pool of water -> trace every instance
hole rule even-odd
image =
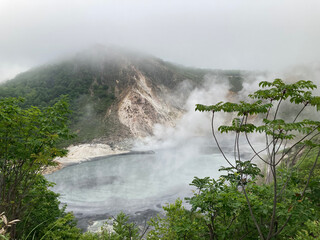
[[[122,210],[128,213],[151,209],[160,210],[165,203],[174,202],[177,197],[183,198],[192,195],[192,189],[189,185],[195,176],[200,177],[218,177],[220,174],[218,170],[222,165],[226,165],[220,153],[212,151],[209,153],[198,153],[190,154],[190,152],[175,150],[163,150],[150,154],[120,155],[109,157],[94,161],[90,161],[70,166],[46,176],[48,180],[57,183],[52,189],[56,192],[61,194],[60,198],[61,202],[68,205],[67,210],[79,214],[93,214],[108,213],[115,214]]]

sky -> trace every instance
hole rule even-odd
[[[114,45],[150,54],[171,62],[194,67],[220,69],[268,70],[276,71],[297,65],[303,66],[312,65],[320,66],[320,0],[171,0],[20,0],[0,0],[0,81],[11,78],[16,74],[27,69],[85,49],[95,44]]]

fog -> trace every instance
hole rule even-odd
[[[177,121],[174,127],[158,124],[154,125],[153,136],[135,140],[134,150],[143,151],[166,151],[170,157],[171,152],[179,151],[182,159],[185,158],[196,157],[204,153],[220,153],[212,135],[211,123],[212,113],[195,111],[195,104],[211,105],[220,102],[225,102],[254,101],[247,96],[260,89],[259,84],[262,81],[271,81],[276,78],[281,78],[288,83],[292,83],[302,79],[310,79],[319,84],[320,74],[320,68],[316,65],[305,66],[301,65],[284,69],[278,72],[256,73],[243,73],[243,78],[242,89],[235,94],[229,90],[232,88],[227,77],[214,77],[209,74],[205,76],[203,82],[195,87],[187,80],[181,83],[171,95],[167,96],[167,99],[176,99],[184,111],[181,118]],[[233,156],[235,135],[234,133],[220,134],[217,128],[222,125],[230,125],[233,118],[238,116],[235,114],[219,112],[215,114],[214,123],[214,129],[220,145],[225,153]],[[282,102],[281,106],[279,109],[278,117],[292,122],[295,118],[297,113],[301,110],[301,106],[295,106],[288,100]],[[249,133],[249,138],[252,145],[256,151],[262,154],[268,154],[265,150],[265,135],[257,133]],[[246,160],[252,159],[260,165],[260,161],[249,145],[243,134],[240,137],[240,144],[241,152]],[[297,120],[301,120],[305,118],[312,119],[317,119],[318,115],[314,108],[310,107],[305,109]],[[248,121],[254,124],[261,125],[262,121],[261,117],[253,117]],[[319,95],[320,89],[315,89],[314,94]],[[232,157],[229,161],[234,162],[236,158]],[[271,109],[271,114],[273,114],[275,109]],[[226,161],[224,165],[228,165]]]
[[[161,206],[175,201],[178,197],[182,199],[192,195],[193,188],[189,185],[195,176],[202,178],[208,176],[216,178],[220,175],[219,168],[223,166],[228,166],[215,144],[211,134],[211,113],[194,112],[195,103],[211,104],[220,101],[243,99],[248,90],[244,89],[238,95],[230,94],[228,80],[207,75],[201,85],[193,88],[191,83],[187,81],[182,82],[174,92],[175,96],[187,95],[181,107],[185,110],[175,127],[169,127],[165,125],[154,125],[154,135],[143,139],[137,139],[133,150],[152,150],[155,154],[142,154],[120,155],[82,163],[67,167],[46,177],[56,183],[53,190],[61,194],[60,200],[68,205],[67,210],[72,211],[78,216],[93,216],[98,213],[103,214],[117,214],[120,210],[133,215],[149,210],[156,211],[161,211]],[[234,135],[218,135],[219,141],[228,159],[233,162],[233,151]],[[215,120],[215,126],[229,122],[232,116],[227,117],[223,114],[219,114]],[[241,144],[241,156],[247,157],[253,154],[247,144]],[[258,136],[250,136],[251,139],[255,138],[255,146],[261,147],[260,140],[256,141]],[[257,78],[252,78],[251,85],[257,85]]]
[[[316,0],[285,0],[281,1],[271,0],[254,1],[250,0],[231,0],[227,1],[217,0],[201,0],[197,1],[185,0],[165,0],[161,1],[151,0],[94,0],[90,1],[80,0],[34,0],[30,1],[18,0],[0,0],[0,81],[11,78],[16,74],[29,68],[84,49],[96,44],[115,45],[151,54],[168,61],[195,67],[221,69],[236,69],[281,71],[290,67],[315,65],[319,66],[320,18],[320,2]]]

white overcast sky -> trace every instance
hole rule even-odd
[[[163,0],[0,0],[0,80],[11,77],[16,73],[35,65],[45,63],[61,56],[85,49],[95,44],[116,45],[154,55],[165,60],[189,66],[205,68],[263,70],[275,70],[298,64],[303,65],[320,63],[320,0],[314,0]]]

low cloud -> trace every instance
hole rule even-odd
[[[35,0],[31,1],[17,0],[1,0],[0,5],[0,27],[1,31],[0,46],[0,70],[3,76],[12,76],[11,70],[16,65],[35,65],[44,63],[65,54],[79,51],[97,43],[106,45],[113,44],[151,54],[166,60],[189,66],[218,69],[277,70],[298,64],[309,65],[319,63],[319,52],[320,32],[315,30],[320,28],[319,1],[313,0],[308,1],[290,0],[279,1],[273,0],[265,0],[259,1],[245,0],[241,1],[235,0],[223,1],[201,0],[196,2],[189,0],[168,1],[140,0],[132,1],[126,0],[120,1],[112,0],[108,1],[96,0],[89,1],[79,0],[64,1],[60,0]]]

